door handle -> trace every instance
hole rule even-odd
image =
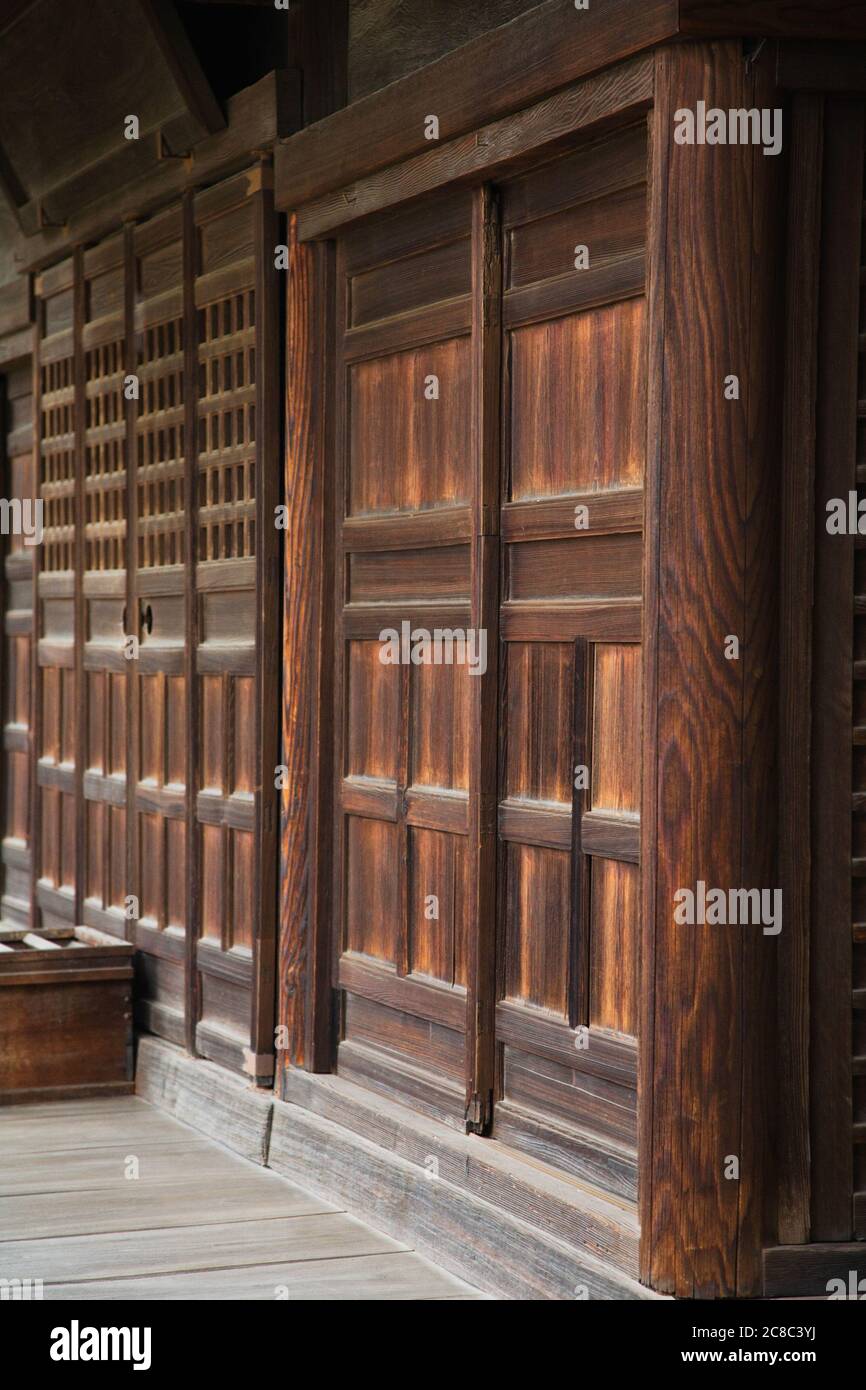
[[[142,605],[140,609],[139,629],[140,633],[146,630],[148,634],[152,633],[153,625],[153,614],[151,604]]]

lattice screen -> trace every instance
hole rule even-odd
[[[199,561],[253,557],[255,551],[255,296],[252,286],[201,307],[199,319]]]
[[[43,572],[65,572],[74,570],[75,521],[74,380],[74,357],[70,355],[41,365],[41,420],[40,495],[43,501],[44,544],[41,563]]]
[[[140,380],[139,413],[136,428],[138,511],[137,546],[137,565],[145,569],[184,564],[185,491],[184,484],[185,448],[184,444],[183,321],[178,315],[149,326],[139,337],[137,372]]]

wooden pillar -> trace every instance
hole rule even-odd
[[[333,607],[332,551],[333,501],[326,486],[329,416],[325,406],[326,385],[333,368],[333,253],[330,245],[304,245],[298,242],[295,216],[289,221],[289,267],[286,327],[287,345],[284,495],[288,523],[284,535],[284,581],[282,761],[288,772],[281,795],[278,984],[277,1094],[281,1094],[286,1067],[297,1064],[316,1071],[328,1070],[331,1058],[328,937],[330,874],[328,868],[331,827],[329,751],[333,701],[330,615]]]
[[[642,1278],[659,1290],[691,1298],[758,1293],[767,1193],[773,1188],[768,1123],[772,1093],[774,974],[778,938],[757,925],[677,925],[674,916],[677,890],[778,888],[775,838],[778,441],[775,436],[779,238],[776,220],[783,156],[765,155],[760,144],[676,144],[676,114],[680,109],[776,107],[769,54],[750,67],[738,42],[680,45],[658,53],[651,136],[652,168],[648,279],[650,404],[647,489],[643,831],[643,976],[645,991],[641,1032]],[[738,377],[739,398],[726,399],[726,378]]]

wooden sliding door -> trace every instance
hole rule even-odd
[[[643,478],[646,424],[643,284],[646,205],[646,138],[642,125],[516,178],[502,189],[504,250],[503,551],[501,630],[503,650],[500,802],[500,956],[496,1035],[502,1051],[493,1134],[626,1195],[635,1195],[639,811],[640,668]]]
[[[197,328],[196,423],[197,431],[195,575],[196,679],[200,748],[196,794],[196,831],[200,889],[200,934],[195,961],[200,979],[200,1005],[195,1044],[203,1054],[266,1079],[273,1071],[274,968],[277,854],[274,779],[277,760],[277,533],[274,509],[279,497],[277,294],[275,266],[276,232],[268,167],[261,166],[197,196],[195,203],[195,307]]]
[[[0,920],[8,926],[31,926],[31,744],[30,737],[33,667],[33,576],[37,547],[22,534],[13,532],[3,539],[2,740],[0,778],[2,782],[3,838],[0,847]],[[25,509],[36,498],[33,439],[33,371],[30,357],[8,367],[2,381],[3,495],[12,502],[19,501]]]
[[[495,186],[453,191],[368,220],[339,237],[337,254],[336,821],[333,937],[341,1013],[338,1071],[456,1124],[493,1134],[626,1196],[635,1192],[641,598],[645,400],[644,283],[646,137],[641,123]],[[436,632],[467,633],[483,663],[437,650]]]
[[[279,431],[276,236],[268,166],[263,163],[78,253],[39,279],[39,479],[47,523],[39,576],[36,804],[39,837],[34,869],[41,923],[85,922],[136,941],[137,1011],[143,1027],[264,1081],[273,1069],[273,967],[276,882],[277,622]]]
[[[125,241],[121,233],[84,253],[82,271],[81,359],[83,368],[82,595],[80,646],[84,649],[80,717],[84,727],[83,798],[83,902],[81,912],[84,923],[122,937],[126,935],[126,895],[131,892],[127,860],[127,744],[130,666],[124,655],[127,573],[127,494],[126,409],[123,385],[126,368]]]
[[[138,394],[130,430],[130,456],[133,462],[131,505],[133,526],[127,636],[137,643],[137,656],[129,663],[133,669],[130,751],[133,773],[130,807],[130,874],[136,901],[135,940],[138,947],[138,1014],[145,1027],[177,1043],[187,1042],[192,985],[187,958],[189,921],[188,786],[187,753],[194,731],[190,717],[186,594],[192,578],[188,552],[188,495],[185,349],[188,331],[184,277],[184,208],[178,206],[132,229],[130,272],[132,349]]]
[[[470,676],[466,665],[383,663],[381,632],[470,626],[473,491],[471,195],[462,193],[356,231],[343,240],[338,254],[339,304],[337,623],[335,966],[342,993],[343,1037],[339,1050],[340,1073],[402,1096],[455,1125],[464,1124],[470,857]]]
[[[79,828],[82,824],[79,677],[81,632],[79,609],[81,566],[79,557],[82,467],[79,455],[83,444],[83,365],[74,325],[81,322],[84,298],[79,256],[49,269],[37,278],[37,465],[39,496],[43,503],[43,544],[36,549],[36,658],[34,704],[33,829],[34,926],[46,928],[77,923],[82,906]]]

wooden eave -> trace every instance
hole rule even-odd
[[[76,246],[97,240],[122,222],[140,219],[186,192],[239,171],[249,163],[251,154],[270,151],[277,141],[298,127],[300,120],[300,75],[295,69],[270,73],[228,100],[226,128],[204,138],[185,157],[166,159],[156,166],[150,166],[133,181],[101,191],[100,196],[83,207],[61,227],[45,227],[29,236],[21,235],[15,254],[21,271],[35,272],[71,251]]]
[[[351,198],[354,182],[431,150],[424,129],[427,115],[439,117],[441,143],[451,142],[484,124],[506,116],[585,78],[663,44],[683,39],[746,38],[854,41],[866,39],[866,7],[857,0],[817,0],[796,4],[789,0],[611,0],[576,11],[572,0],[548,0],[523,15],[297,133],[275,149],[275,189],[278,208],[294,210],[339,189]]]

